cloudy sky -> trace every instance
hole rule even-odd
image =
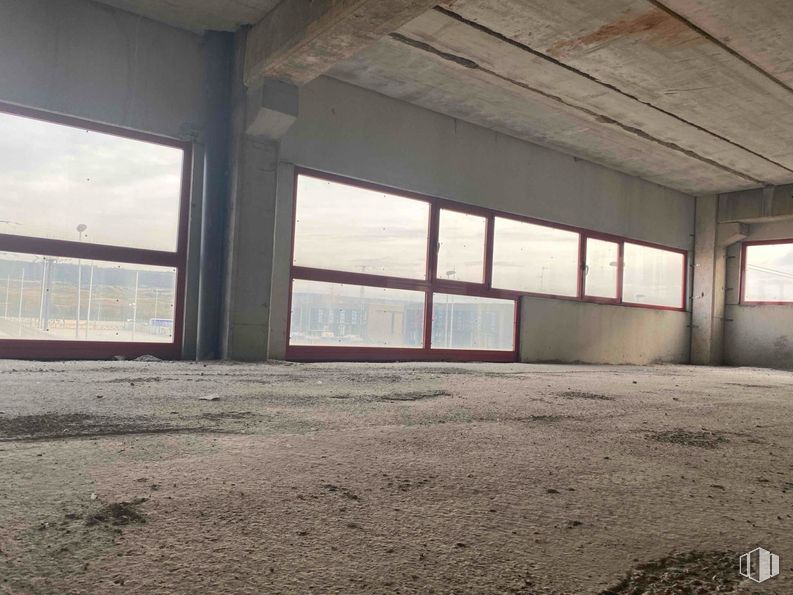
[[[88,225],[82,241],[170,251],[176,248],[182,157],[181,150],[0,113],[0,233],[69,240],[78,240],[78,224]]]

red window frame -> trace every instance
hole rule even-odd
[[[739,301],[740,305],[758,306],[767,305],[789,305],[793,304],[793,300],[787,301],[766,301],[746,300],[745,296],[747,267],[747,251],[748,247],[762,245],[772,245],[793,244],[793,239],[786,238],[784,239],[747,241],[742,243],[741,248],[741,253]]]
[[[101,359],[115,356],[132,357],[148,354],[164,359],[177,359],[181,358],[184,325],[186,268],[192,167],[192,143],[88,121],[75,117],[52,114],[38,110],[0,102],[0,112],[43,121],[179,149],[183,151],[179,214],[177,249],[173,252],[40,238],[0,234],[0,251],[60,257],[175,268],[177,272],[173,337],[173,343],[50,340],[0,339],[0,358],[37,359]]]
[[[518,359],[520,316],[520,297],[529,296],[583,302],[612,304],[632,307],[663,310],[686,311],[688,252],[684,250],[567,225],[553,223],[530,217],[497,211],[354,179],[339,175],[296,166],[294,172],[286,355],[287,359],[299,361],[392,361],[403,360],[426,361],[473,361],[514,362]],[[422,201],[429,205],[426,279],[421,280],[299,266],[294,264],[298,177],[302,175]],[[425,293],[424,342],[421,348],[406,348],[290,345],[293,283],[295,279],[421,291]],[[500,217],[579,233],[577,292],[575,296],[563,296],[492,288],[495,217]],[[432,324],[432,299],[434,293],[443,293],[513,300],[515,304],[515,317],[514,342],[512,351],[445,349],[436,349],[431,346]],[[681,306],[676,307],[629,303],[622,301],[624,244],[626,242],[677,253],[683,255]],[[440,209],[484,217],[486,221],[484,272],[484,283],[479,283],[437,278],[437,253]],[[619,251],[618,297],[614,299],[589,297],[584,295],[585,253],[587,237],[618,243]]]

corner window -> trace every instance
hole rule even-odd
[[[761,303],[793,303],[793,242],[786,241],[777,243],[746,244],[744,258],[743,301]]]

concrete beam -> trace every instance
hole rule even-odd
[[[773,186],[724,194],[719,195],[719,223],[743,222],[747,223],[775,221],[793,218],[793,184]]]
[[[245,84],[251,86],[268,77],[299,85],[307,83],[330,69],[337,63],[348,58],[437,4],[437,0],[284,0],[249,32],[245,60]]]
[[[750,232],[750,226],[745,223],[723,223],[718,225],[717,232],[717,247],[726,248],[747,238]]]
[[[261,85],[249,90],[247,96],[246,123],[246,133],[250,136],[271,140],[278,140],[284,135],[297,119],[299,108],[299,88],[291,84],[272,79],[266,79]]]

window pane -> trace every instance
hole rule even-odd
[[[6,114],[0,114],[0,233],[160,250],[174,252],[177,246],[183,150]],[[78,226],[85,226],[84,231],[78,232]]]
[[[624,268],[623,301],[630,303],[681,308],[683,304],[684,255],[679,253],[625,242],[624,247]]]
[[[616,299],[619,262],[619,243],[588,238],[586,244],[586,262],[585,295],[593,297],[611,298]]]
[[[515,313],[515,302],[510,300],[443,294],[433,294],[432,347],[436,349],[467,349],[512,351],[514,347]]]
[[[290,345],[310,345],[420,348],[423,344],[424,292],[298,280],[293,281]]]
[[[578,233],[496,217],[495,224],[493,274],[493,287],[537,293],[568,296],[576,296],[578,289],[578,261],[579,237]]]
[[[486,227],[486,218],[444,209],[440,210],[439,232],[439,244],[437,268],[437,279],[447,279],[478,283],[482,283],[484,279],[484,258]]]
[[[299,266],[419,279],[426,279],[426,262],[428,231],[429,203],[306,176],[300,175],[298,180],[294,264]]]
[[[175,310],[176,270],[169,268],[0,252],[0,339],[57,340],[129,342],[172,342]]]
[[[746,246],[746,254],[745,290],[744,300],[751,301],[784,302],[793,301],[793,244],[783,244],[753,245]]]

